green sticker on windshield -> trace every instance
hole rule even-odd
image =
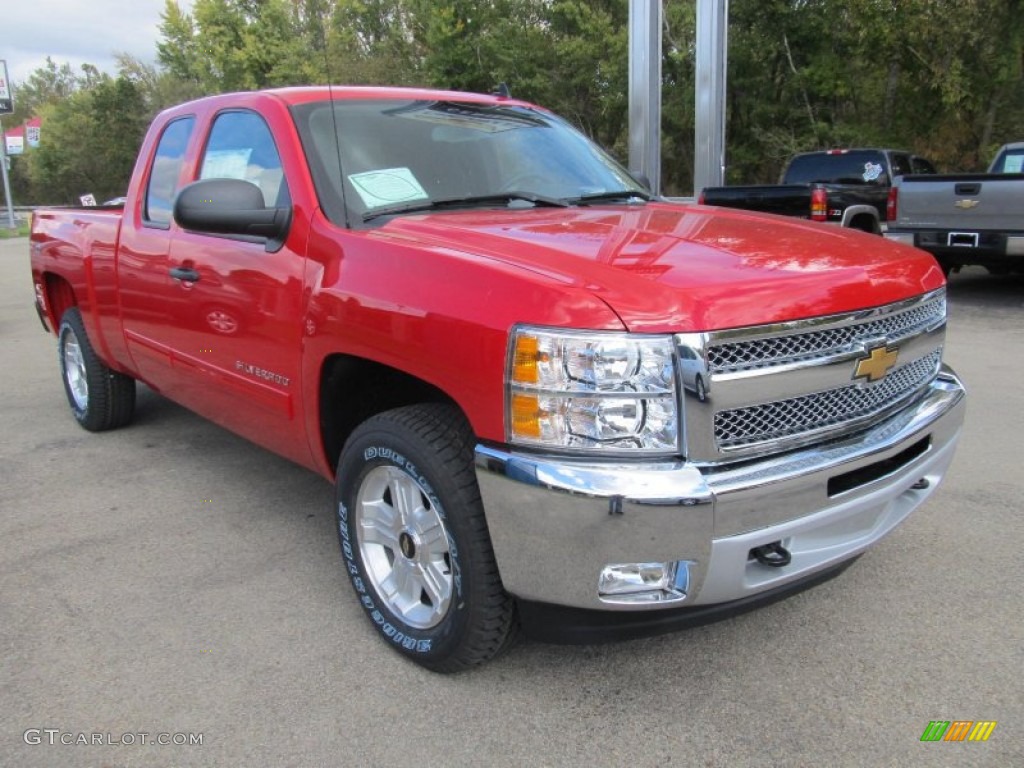
[[[387,206],[410,201],[428,199],[428,195],[409,168],[392,168],[348,175],[349,180],[368,208]]]

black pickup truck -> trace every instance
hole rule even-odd
[[[698,197],[701,204],[744,209],[833,223],[877,234],[881,234],[881,223],[885,221],[888,192],[894,178],[908,174],[935,174],[935,168],[929,161],[905,151],[889,149],[860,148],[856,149],[836,149],[798,154],[791,159],[778,185],[729,186],[705,188]]]

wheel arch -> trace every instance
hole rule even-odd
[[[842,226],[862,231],[873,234],[881,234],[878,211],[872,206],[862,205],[855,205],[847,208],[843,214]]]
[[[79,303],[72,285],[66,278],[51,272],[43,272],[42,277],[42,284],[46,305],[46,309],[51,325],[55,332],[59,328],[62,317],[67,310],[78,305]]]
[[[381,412],[404,406],[425,403],[447,403],[457,408],[465,415],[459,404],[438,387],[408,373],[365,358],[339,353],[327,357],[321,366],[318,396],[320,449],[332,472],[336,471],[341,449],[354,429],[367,419]]]

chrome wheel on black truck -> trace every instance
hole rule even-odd
[[[452,672],[478,665],[503,651],[514,634],[514,602],[502,587],[491,546],[473,466],[473,436],[461,413],[451,406],[430,404],[399,408],[372,417],[355,430],[344,447],[338,466],[336,507],[339,536],[345,566],[362,606],[379,633],[400,653],[433,671]]]

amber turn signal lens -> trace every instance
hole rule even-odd
[[[514,437],[536,439],[541,438],[540,418],[542,414],[539,399],[536,395],[514,394],[512,398],[511,418],[512,424],[512,433]]]
[[[514,382],[524,384],[537,384],[540,378],[538,364],[541,356],[538,337],[521,334],[516,337],[513,359],[512,377]]]

